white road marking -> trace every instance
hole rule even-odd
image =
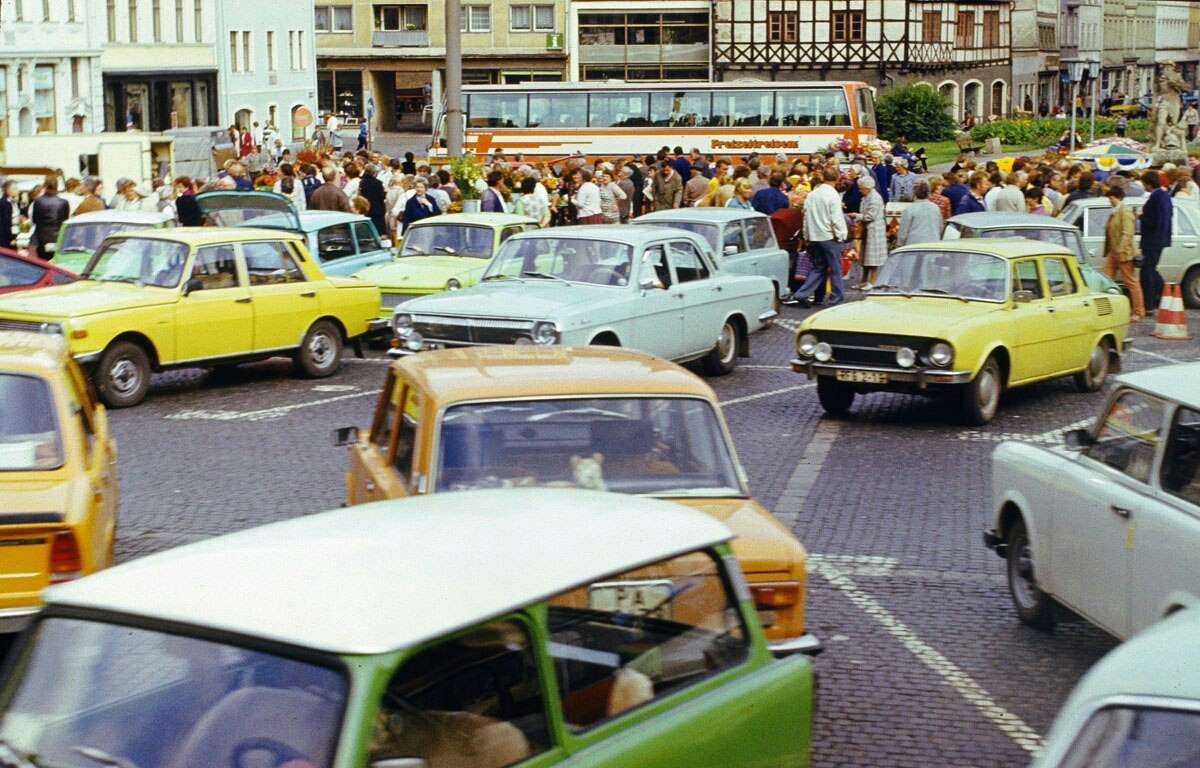
[[[188,410],[166,416],[165,418],[175,420],[255,421],[273,420],[287,415],[296,410],[322,405],[349,399],[378,395],[375,390],[365,392],[357,392],[311,401],[248,412],[217,410]]]
[[[958,432],[957,439],[967,441],[997,442],[1014,441],[1042,445],[1057,445],[1062,443],[1067,432],[1091,425],[1094,421],[1094,417],[1088,417],[1059,428],[1033,435],[1011,432],[987,432],[975,430],[966,430]]]
[[[357,386],[349,385],[325,384],[312,387],[312,391],[325,393],[340,392],[346,392],[355,391],[359,389]]]
[[[725,407],[764,398],[796,391],[803,390],[815,387],[814,382],[802,385],[787,387],[737,398],[721,402],[722,407]]]
[[[380,358],[376,357],[356,358],[347,358],[343,359],[342,363],[359,364],[381,364],[386,365],[392,363],[393,359],[389,357]]]
[[[798,331],[801,321],[797,320],[780,318],[776,318],[773,322],[773,325],[782,327],[794,333],[794,332]]]
[[[792,370],[790,366],[780,365],[771,365],[739,364],[737,369],[783,371],[791,372]]]
[[[1190,361],[1183,361],[1166,356],[1162,354],[1134,347],[1129,347],[1126,351],[1132,352],[1162,360],[1174,364],[1178,364]]]

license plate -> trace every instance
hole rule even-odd
[[[846,370],[835,370],[835,380],[846,382],[874,384],[884,384],[888,383],[888,376],[886,373],[870,371]]]
[[[670,580],[648,580],[599,583],[589,586],[589,607],[594,610],[640,616],[652,616],[665,619],[671,619],[672,603],[675,588]]]

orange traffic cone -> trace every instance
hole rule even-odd
[[[1180,285],[1176,284],[1166,284],[1157,315],[1155,328],[1151,335],[1157,338],[1168,340],[1189,340],[1194,338],[1188,333]]]

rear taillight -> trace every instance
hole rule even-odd
[[[800,602],[800,584],[795,582],[783,582],[781,583],[770,583],[750,584],[750,590],[756,607],[763,609],[772,609],[793,606]]]
[[[76,579],[82,576],[83,567],[82,560],[78,544],[73,531],[62,531],[55,535],[52,545],[50,559],[50,582],[54,584]]]

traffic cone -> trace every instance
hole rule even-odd
[[[1194,338],[1188,333],[1181,290],[1179,284],[1166,284],[1157,315],[1155,328],[1151,336],[1166,340],[1189,340]]]

